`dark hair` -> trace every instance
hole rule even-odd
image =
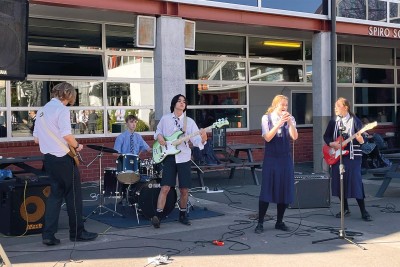
[[[183,97],[184,98],[186,103],[185,104],[185,109],[183,111],[184,113],[187,109],[187,104],[186,97],[184,95],[180,94],[179,94],[175,96],[174,96],[171,101],[171,105],[170,108],[171,114],[174,110],[175,106],[178,101],[180,97]]]
[[[138,120],[137,116],[133,115],[129,114],[131,115],[126,116],[125,121],[127,123],[131,120],[133,120],[138,121]]]

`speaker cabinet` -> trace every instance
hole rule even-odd
[[[27,0],[0,0],[0,80],[25,80],[27,73],[27,66],[26,62],[27,48],[27,41],[28,7],[29,5]]]
[[[312,174],[308,175],[295,175],[295,191],[294,202],[290,206],[290,208],[301,208],[305,209],[310,208],[322,208],[330,206],[330,181],[329,177],[323,174],[320,175],[316,174]]]
[[[28,182],[26,188],[24,183],[18,183],[13,179],[0,182],[0,213],[2,217],[0,221],[0,232],[6,235],[16,235],[41,233],[44,223],[44,217],[46,201],[50,193],[50,183],[48,178],[41,178],[36,182]]]

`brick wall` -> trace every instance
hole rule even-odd
[[[41,155],[39,148],[33,141],[20,141],[16,142],[4,142],[0,143],[0,154],[3,158],[12,157],[17,157]],[[312,128],[298,128],[299,138],[294,144],[294,152],[295,162],[309,162],[313,160],[313,151]],[[83,163],[80,167],[82,181],[97,181],[103,173],[104,168],[109,167],[116,168],[116,157],[110,153],[104,153],[102,157],[102,165],[100,170],[100,161],[98,158],[87,168]],[[98,145],[102,145],[106,147],[113,148],[115,139],[113,136],[106,138],[98,138],[78,139],[79,143],[83,144],[84,148],[81,155],[86,165],[99,155],[99,151],[89,148],[85,145],[91,144]],[[260,130],[253,130],[255,131],[233,132],[227,133],[227,144],[249,143],[260,144],[264,144],[264,140],[262,139]],[[380,126],[380,127],[370,131],[380,133],[384,135],[387,132],[395,132],[394,126]],[[255,150],[253,154],[255,160],[260,161],[263,159],[263,150]],[[149,145],[153,144],[153,135],[147,135],[143,137]],[[40,168],[43,165],[39,162],[29,162],[33,167]],[[146,153],[139,156],[143,159],[152,157],[150,153]],[[10,169],[18,170],[16,166],[10,167]]]

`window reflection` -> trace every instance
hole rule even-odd
[[[284,40],[261,38],[249,38],[249,56],[253,58],[262,58],[282,60],[303,60],[303,41],[288,40]]]
[[[284,10],[303,12],[307,13],[324,14],[328,14],[328,0],[295,0],[297,1],[289,0],[263,0],[262,3],[262,7],[269,8]]]
[[[134,83],[112,82],[108,82],[107,86],[108,106],[117,106],[119,105],[124,106],[133,106],[154,105],[154,84],[150,83]]]
[[[194,119],[200,128],[205,128],[211,125],[218,119],[223,118],[227,118],[229,122],[229,128],[247,128],[247,108],[234,108],[224,109],[220,109],[191,109],[187,110],[188,116]]]
[[[312,94],[311,92],[293,92],[292,95],[292,114],[295,118],[298,125],[311,124],[313,123]]]
[[[383,123],[388,122],[394,122],[395,120],[395,110],[394,106],[374,107],[369,106],[366,106],[362,107],[356,107],[355,110],[356,115],[361,119],[366,118],[370,121],[375,121]]]
[[[246,79],[245,74],[245,62],[226,61],[212,60],[186,60],[186,78],[189,79],[214,80],[229,80],[233,81],[238,80],[244,81]]]
[[[253,81],[281,82],[299,82],[303,80],[303,73],[301,65],[294,65],[274,64],[270,64],[250,63],[250,80]]]
[[[6,82],[4,80],[0,80],[0,107],[6,107]]]
[[[3,110],[0,110],[0,138],[5,137],[7,137],[7,112]]]
[[[50,99],[50,89],[62,81],[35,81],[25,81],[21,82],[17,81],[11,82],[11,105],[14,107],[40,107],[45,105]],[[103,106],[103,83],[94,81],[93,82],[83,81],[66,81],[73,85],[77,91],[77,97],[75,106]]]
[[[116,77],[137,78],[154,78],[154,63],[152,57],[133,56],[121,55],[110,55],[107,57],[108,77]]]
[[[355,103],[358,104],[366,104],[364,103],[373,104],[383,104],[394,103],[394,89],[392,88],[378,88],[374,87],[370,88],[360,87],[355,87]]]
[[[207,87],[201,84],[195,85],[186,85],[186,96],[190,105],[214,105],[218,106],[223,105],[247,105],[246,90],[246,86],[240,85],[207,85]]]
[[[11,123],[12,137],[23,137],[32,136],[33,131],[35,126],[36,118],[36,114],[37,110],[21,110],[17,111],[12,111],[11,114]]]
[[[134,115],[138,117],[138,122],[135,130],[136,132],[155,131],[156,127],[155,118],[155,113],[154,109],[134,109],[124,108],[124,118],[129,115]],[[125,120],[121,121],[117,120],[117,116],[120,109],[113,109],[108,111],[108,131],[112,133],[120,133],[126,130],[126,125]]]
[[[387,84],[393,84],[394,82],[394,70],[392,69],[388,69],[366,68],[362,68],[356,67],[355,70],[355,82],[358,83],[366,83]]]
[[[99,110],[89,109],[84,110],[70,110],[70,120],[72,131],[72,133],[76,135],[81,134],[100,134],[104,133],[103,116],[103,111]]]
[[[337,69],[337,82],[340,83],[351,83],[352,81],[352,68],[350,67],[338,66]]]

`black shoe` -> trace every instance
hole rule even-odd
[[[362,219],[365,221],[372,221],[373,220],[370,215],[366,210],[362,215]]]
[[[281,230],[284,231],[289,231],[289,229],[285,224],[284,222],[277,222],[275,225],[275,229]]]
[[[154,228],[160,228],[160,220],[157,216],[153,216],[151,220],[151,222]]]
[[[185,225],[189,225],[187,226],[191,225],[191,223],[187,217],[188,216],[180,216],[179,218],[179,222]]]
[[[345,211],[344,209],[344,217],[348,217],[352,214],[351,213],[350,211],[346,209]],[[340,212],[336,214],[335,217],[337,218],[341,218],[341,212]]]
[[[42,242],[43,244],[48,246],[52,246],[60,244],[60,240],[54,237],[52,238],[43,239]]]
[[[264,232],[263,228],[263,224],[259,223],[258,223],[255,229],[255,233],[260,234]]]
[[[96,233],[89,232],[85,230],[83,230],[81,234],[77,237],[73,236],[70,236],[70,240],[74,242],[83,242],[92,241],[98,237],[98,234]]]

